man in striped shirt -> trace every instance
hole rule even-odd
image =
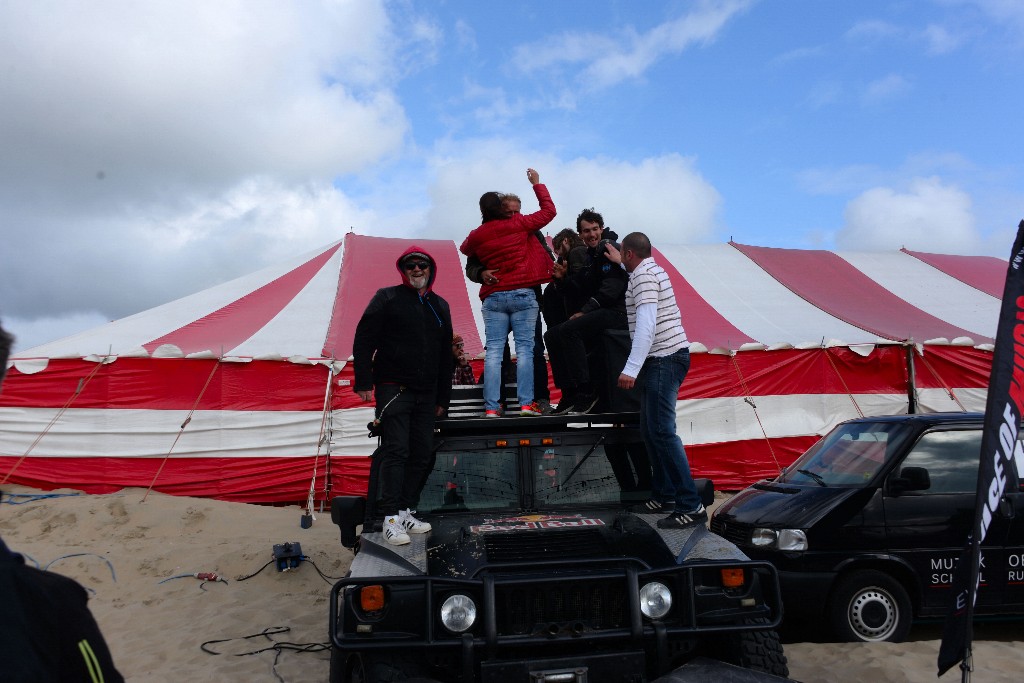
[[[639,231],[626,235],[621,244],[621,253],[609,248],[609,260],[621,262],[629,276],[625,298],[632,345],[629,357],[618,379],[618,386],[627,390],[636,387],[640,394],[640,428],[652,465],[651,500],[634,507],[632,511],[644,514],[670,513],[656,523],[659,528],[685,528],[706,523],[707,514],[696,489],[682,442],[676,432],[676,406],[679,389],[689,369],[689,346],[668,274],[651,257],[652,248],[649,238]]]

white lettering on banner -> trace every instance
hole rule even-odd
[[[1007,562],[1010,567],[1017,567],[1024,566],[1024,554],[1013,554],[1008,556]]]
[[[1024,583],[1024,570],[1018,570],[1009,570],[1008,575],[1008,583],[1013,584],[1019,584]]]

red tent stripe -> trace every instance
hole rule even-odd
[[[976,343],[991,342],[991,339],[945,322],[913,306],[881,286],[834,253],[821,250],[801,250],[758,247],[731,242],[731,244],[791,291],[818,308],[848,323],[888,339],[924,341],[935,338],[971,337]]]
[[[1002,298],[1007,262],[996,257],[982,256],[966,256],[928,253],[908,250],[903,247],[902,252],[914,257],[934,268],[976,289],[997,298]]]
[[[338,244],[254,291],[225,306],[144,345],[150,353],[162,344],[175,344],[186,354],[206,350],[219,354],[233,349],[256,333],[294,299],[298,294],[331,258],[340,246]]]
[[[657,248],[653,248],[652,254],[657,262],[669,276],[681,314],[683,324],[689,340],[702,343],[709,349],[720,347],[735,349],[743,344],[757,341],[741,331],[709,304],[694,288],[676,268]]]
[[[370,237],[349,233],[345,236],[343,258],[336,301],[323,351],[324,356],[345,359],[351,356],[356,326],[371,298],[380,287],[400,284],[400,276],[395,264],[401,254],[414,245],[425,249],[438,265],[433,289],[449,303],[454,330],[462,335],[468,348],[479,348],[481,344],[469,299],[462,265],[453,241],[448,240],[406,239]]]

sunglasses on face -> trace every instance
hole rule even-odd
[[[464,347],[464,343],[462,342],[457,342],[459,343],[454,343],[451,345],[455,348],[459,349],[463,349]]]
[[[405,270],[410,271],[417,269],[424,270],[428,269],[430,266],[429,262],[416,260],[418,261],[407,261],[402,264],[402,268]]]

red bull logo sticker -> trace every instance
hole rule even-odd
[[[551,515],[536,514],[492,519],[485,519],[483,524],[471,526],[470,533],[477,533],[542,529],[575,528],[595,526],[604,526],[604,521],[600,519],[586,518],[581,514]]]

